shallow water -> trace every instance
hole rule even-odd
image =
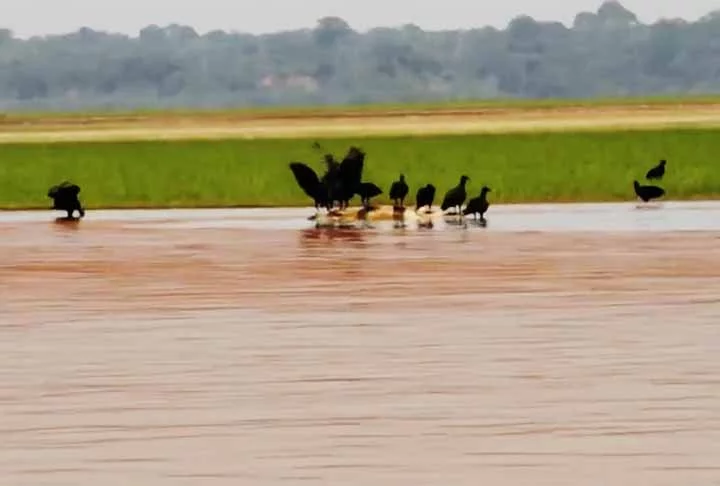
[[[51,212],[0,212],[0,483],[9,485],[316,484],[430,484],[477,485],[599,484],[720,485],[720,203],[693,202],[639,208],[633,205],[492,206],[486,228],[437,225],[433,230],[396,229],[384,224],[365,230],[315,230],[306,210],[91,211],[80,224],[55,224]]]

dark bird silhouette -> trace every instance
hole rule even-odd
[[[347,206],[351,198],[356,194],[361,181],[365,154],[359,149],[352,146],[342,162],[338,163],[331,154],[325,154],[326,171],[321,178],[306,164],[299,162],[290,162],[290,168],[299,186],[314,202],[316,210],[324,206],[329,212],[333,209],[334,203],[338,203],[341,209]]]
[[[356,193],[361,197],[361,201],[362,205],[366,208],[370,208],[370,199],[379,195],[383,192],[378,186],[372,183],[368,182],[361,182]]]
[[[661,180],[665,173],[666,164],[666,160],[662,159],[657,166],[654,167],[647,172],[646,177],[647,180]]]
[[[475,198],[469,200],[466,207],[463,211],[463,215],[473,214],[475,219],[477,219],[477,215],[480,214],[480,220],[483,221],[485,220],[484,215],[489,207],[489,203],[487,199],[487,194],[492,191],[489,187],[483,186],[479,196]]]
[[[390,197],[393,201],[393,206],[404,207],[404,200],[409,192],[409,188],[405,180],[404,174],[400,174],[400,179],[392,183],[389,194]]]
[[[462,175],[460,179],[459,185],[449,190],[446,194],[441,205],[441,209],[443,212],[452,207],[458,207],[458,214],[461,215],[461,208],[467,196],[466,189],[466,184],[469,179],[467,175]]]
[[[416,212],[420,210],[420,208],[427,206],[429,212],[431,209],[434,201],[436,189],[432,184],[428,184],[420,188],[419,188],[416,194]]]
[[[330,208],[334,205],[335,196],[340,189],[341,182],[340,181],[340,164],[335,159],[332,154],[326,153],[323,159],[326,165],[326,171],[320,179],[321,184],[323,185],[327,194],[327,200]]]
[[[297,183],[307,196],[313,200],[317,212],[321,206],[330,210],[330,202],[328,196],[328,187],[319,179],[317,175],[310,167],[303,163],[297,162],[292,162],[289,165]]]
[[[65,181],[60,184],[53,186],[48,190],[47,196],[53,200],[53,204],[52,209],[66,211],[68,214],[67,218],[72,220],[74,211],[78,211],[80,218],[84,217],[85,212],[79,199],[79,194],[81,190],[79,186],[68,181]]]
[[[328,197],[332,207],[337,203],[340,209],[346,208],[352,198],[357,192],[362,178],[362,174],[364,165],[365,153],[357,147],[351,147],[341,163],[337,163],[331,154],[325,154],[325,161],[328,169],[320,181],[327,187],[328,193]]]
[[[338,174],[340,183],[337,188],[337,193],[333,195],[333,201],[339,201],[341,209],[346,208],[355,194],[361,195],[359,191],[362,179],[362,176],[366,154],[362,150],[357,147],[352,146],[340,164]]]
[[[650,200],[659,198],[665,195],[665,191],[662,187],[647,185],[640,185],[636,179],[634,182],[634,189],[637,196],[644,202],[649,202]]]

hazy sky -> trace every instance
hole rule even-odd
[[[5,6],[0,17],[0,27],[9,28],[22,37],[38,34],[65,33],[86,26],[96,29],[136,34],[140,28],[152,23],[163,26],[172,22],[194,26],[201,34],[214,29],[233,30],[256,33],[314,26],[318,18],[330,15],[340,16],[348,21],[353,28],[361,31],[376,26],[394,26],[412,22],[425,29],[463,28],[488,25],[503,26],[511,19],[520,14],[528,14],[539,20],[558,20],[569,25],[577,12],[585,10],[596,11],[602,0],[505,0],[493,1],[471,0],[0,0]],[[621,3],[638,15],[643,22],[651,22],[660,17],[679,17],[692,20],[720,7],[720,0],[626,0]]]

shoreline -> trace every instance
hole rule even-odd
[[[314,210],[314,206],[307,204],[279,204],[255,205],[124,205],[83,206],[86,211],[166,211],[205,210],[280,210],[287,209],[291,210],[302,209]],[[580,200],[567,199],[547,200],[524,200],[491,202],[491,206],[532,206],[555,205],[593,205],[633,203],[640,204],[641,200],[630,197],[625,199],[618,198],[598,200],[594,199]],[[720,201],[720,194],[713,194],[687,198],[677,198],[656,200],[651,204],[676,203],[712,203]],[[61,211],[39,206],[28,206],[6,207],[0,206],[0,212],[8,213],[31,212],[51,212],[63,213]],[[414,204],[407,204],[405,210],[414,210]],[[380,207],[389,206],[387,204],[382,203],[374,205]],[[349,208],[360,208],[359,204],[355,205],[351,204]],[[438,200],[432,206],[438,208]],[[475,196],[469,195],[468,200]]]

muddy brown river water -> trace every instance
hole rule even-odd
[[[80,224],[56,224],[52,212],[0,212],[0,484],[9,486],[314,484],[351,485],[720,485],[720,202],[667,203],[647,209],[631,204],[491,207],[488,228],[439,225],[432,229],[377,227],[334,231],[313,229],[305,210],[91,211]]]

